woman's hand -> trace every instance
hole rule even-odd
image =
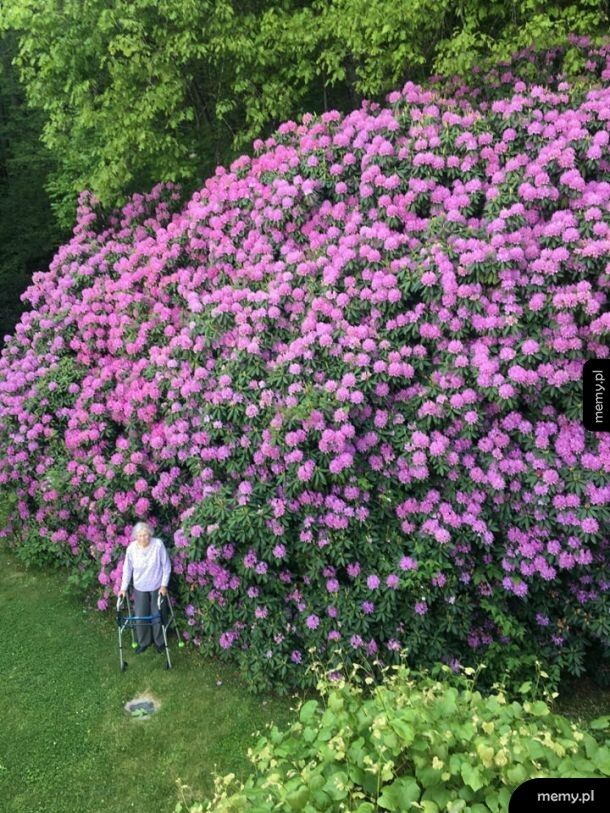
[[[161,586],[159,591],[161,595],[165,596],[168,595],[168,589],[169,588]]]

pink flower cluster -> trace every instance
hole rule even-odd
[[[82,193],[75,234],[23,296],[30,305],[0,357],[0,487],[18,494],[17,517],[77,561],[88,560],[99,572],[101,608],[116,591],[131,524],[150,516],[173,545],[173,568],[189,592],[190,622],[203,637],[218,628],[217,648],[247,648],[249,628],[269,632],[264,648],[298,664],[310,641],[344,640],[369,652],[397,650],[414,630],[421,641],[461,611],[477,647],[504,634],[486,607],[512,608],[542,646],[556,646],[557,633],[594,637],[592,622],[609,608],[610,436],[584,432],[580,418],[580,380],[585,359],[610,357],[610,47],[590,49],[603,80],[586,93],[520,82],[492,101],[407,84],[383,106],[367,102],[345,117],[335,111],[283,124],[272,137],[254,143],[254,157],[243,156],[217,172],[184,206],[171,183],[134,197],[120,212],[104,213],[90,194]],[[460,639],[446,631],[443,651],[461,656]],[[206,606],[206,622],[192,609]],[[280,623],[290,608],[294,624]]]

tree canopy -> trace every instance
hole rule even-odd
[[[180,181],[192,191],[220,164],[226,164],[249,148],[254,138],[268,136],[279,122],[296,118],[305,110],[317,113],[333,108],[344,112],[358,105],[363,96],[380,102],[384,94],[408,80],[422,81],[433,72],[466,74],[484,59],[505,59],[516,49],[533,44],[543,47],[565,42],[569,32],[593,36],[608,29],[608,3],[597,0],[516,0],[510,3],[493,0],[319,0],[313,2],[254,0],[238,3],[224,0],[5,0],[0,15],[0,28],[18,33],[17,67],[31,105],[43,114],[42,140],[55,162],[46,184],[61,224],[73,224],[78,193],[88,187],[103,203],[116,204],[159,181]],[[567,52],[568,70],[579,68],[576,53]]]

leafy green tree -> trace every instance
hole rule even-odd
[[[76,196],[86,186],[105,204],[122,203],[131,192],[148,188],[158,181],[180,181],[193,190],[220,164],[227,164],[242,151],[249,151],[253,138],[268,136],[281,121],[332,108],[347,112],[366,97],[376,101],[408,80],[422,82],[433,72],[466,74],[484,58],[503,59],[516,49],[534,44],[544,47],[564,43],[569,32],[594,36],[608,30],[608,0],[384,0],[239,0],[19,0],[4,0],[0,16],[0,26],[18,32],[19,48],[16,62],[31,104],[44,113],[43,140],[57,162],[47,183],[60,222],[67,225],[73,222]],[[568,67],[577,68],[575,54],[568,54]]]
[[[213,3],[196,0],[83,0],[66,0],[60,4],[51,0],[12,0],[5,4],[2,23],[19,32],[20,49],[17,63],[31,103],[46,114],[43,130],[43,141],[59,161],[48,183],[60,222],[67,224],[73,220],[77,194],[88,186],[103,200],[113,200],[160,180],[182,180],[199,175],[198,169],[209,171],[208,156],[215,153],[214,137],[220,141],[210,114],[218,88],[217,77],[210,71],[209,42],[220,26],[228,27],[220,6],[217,15]]]
[[[235,68],[236,79],[231,99],[221,103],[221,110],[243,108],[246,125],[236,142],[244,148],[269,121],[279,122],[297,113],[313,87],[348,90],[346,109],[356,106],[364,96],[380,102],[388,91],[402,86],[406,80],[424,82],[431,73],[468,75],[473,66],[485,59],[495,61],[508,58],[513,51],[532,45],[543,48],[566,43],[568,33],[593,36],[608,31],[608,3],[597,0],[512,0],[393,0],[315,0],[310,4],[287,4],[243,17],[242,26],[225,44]],[[568,68],[576,55],[568,54]]]

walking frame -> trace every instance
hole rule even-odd
[[[165,669],[171,669],[172,665],[167,640],[167,632],[172,624],[178,637],[179,635],[172,606],[168,595],[162,596],[159,592],[157,603],[158,612],[149,616],[137,616],[132,614],[129,596],[126,593],[127,607],[127,615],[121,615],[121,609],[123,605],[123,596],[118,596],[116,608],[116,619],[118,631],[119,654],[120,666],[121,671],[125,671],[128,665],[123,656],[122,634],[127,627],[131,627],[132,647],[137,647],[134,628],[136,624],[148,624],[152,625],[160,621],[164,642],[166,658]],[[165,599],[169,610],[169,617],[162,612],[162,604]]]

